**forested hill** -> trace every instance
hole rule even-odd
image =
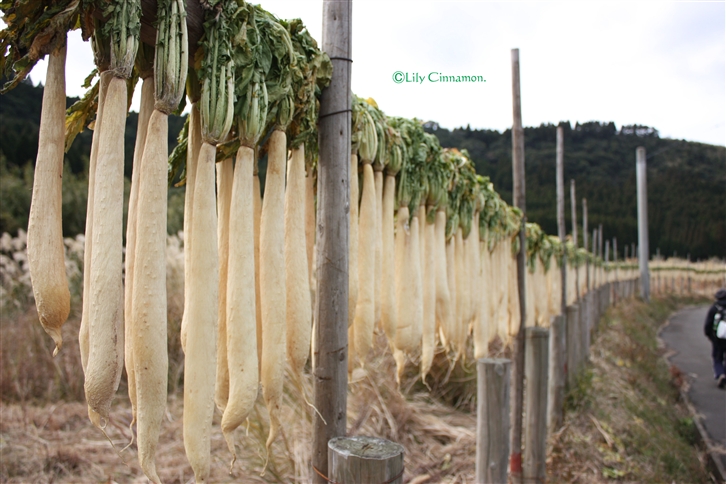
[[[613,123],[590,122],[573,126],[568,122],[563,122],[567,231],[571,232],[569,185],[572,178],[576,182],[577,215],[580,226],[582,222],[582,198],[587,198],[590,233],[599,224],[603,225],[604,239],[617,238],[620,255],[626,244],[637,243],[637,226],[635,156],[637,146],[645,146],[647,154],[648,210],[651,255],[659,249],[662,256],[672,256],[675,251],[681,258],[689,254],[691,258],[726,257],[726,148],[700,143],[660,138],[656,129],[645,126],[623,126],[619,131]],[[525,129],[526,206],[528,219],[541,225],[547,233],[556,234],[556,125],[548,124]],[[490,177],[496,189],[509,204],[512,199],[511,131],[479,130],[460,128],[449,131],[430,121],[426,130],[435,134],[443,146],[467,149],[476,164],[477,172]],[[582,243],[582,229],[578,234]]]
[[[588,198],[590,228],[603,223],[605,238],[617,237],[620,248],[637,241],[635,170],[635,148],[645,145],[648,155],[648,185],[651,252],[671,256],[675,250],[681,257],[690,253],[691,258],[726,257],[726,148],[704,144],[659,138],[656,129],[640,126],[626,126],[618,131],[614,124],[593,122],[573,127],[568,123],[563,123],[565,135],[565,178],[568,189],[570,179],[576,180],[579,219],[582,214],[581,198]],[[7,231],[13,233],[27,225],[43,89],[24,82],[8,94],[0,96],[0,233]],[[556,234],[555,189],[555,125],[544,125],[536,128],[525,128],[525,157],[528,220],[537,222],[550,234]],[[427,130],[436,134],[443,146],[467,149],[476,163],[477,172],[489,176],[504,199],[511,203],[511,131],[457,129],[450,131],[439,127],[434,123],[427,123]],[[90,150],[91,132],[87,130],[78,136],[66,156],[64,179],[63,222],[65,236],[72,236],[84,230],[87,186],[86,175]],[[169,231],[174,233],[181,228],[183,190],[170,190]],[[132,112],[127,119],[125,151],[127,179],[131,174],[131,162],[138,114]],[[171,149],[184,118],[169,116],[169,144]],[[567,218],[570,232],[570,212],[568,191]],[[69,106],[76,99],[68,99]]]

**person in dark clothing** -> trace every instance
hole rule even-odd
[[[714,373],[719,388],[726,389],[726,373],[725,369],[726,363],[726,339],[719,339],[715,333],[714,322],[714,317],[721,308],[726,308],[726,289],[720,289],[715,295],[716,301],[709,310],[705,322],[704,330],[706,337],[708,337],[712,344],[712,353]]]

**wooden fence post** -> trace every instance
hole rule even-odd
[[[328,443],[331,438],[346,434],[348,331],[348,280],[349,166],[351,139],[351,52],[352,0],[335,1],[323,0],[323,29],[322,50],[332,58],[333,71],[330,85],[322,90],[319,121],[319,146],[316,254],[316,280],[314,352],[313,382],[314,404],[318,411],[313,417],[312,462],[314,484],[326,484],[325,478],[319,474],[328,475]]]
[[[567,354],[566,349],[566,321],[564,313],[551,318],[550,328],[549,351],[548,399],[547,422],[548,429],[551,433],[555,431],[562,425],[564,398],[565,391]]]
[[[524,482],[544,483],[546,475],[546,452],[547,430],[546,420],[548,384],[549,332],[546,328],[536,327],[526,328],[526,355],[525,359],[526,385],[526,398],[525,413],[526,417],[523,477]]]
[[[574,304],[567,307],[566,315],[567,361],[567,383],[570,388],[574,385],[579,358],[579,339],[578,335],[579,331],[579,304]]]
[[[399,484],[403,483],[404,459],[404,449],[402,445],[385,439],[365,436],[354,436],[350,437],[335,437],[328,442],[328,457],[329,481],[338,484],[357,484],[361,483],[380,484],[384,483],[393,484]]]
[[[483,358],[477,361],[477,424],[476,447],[476,482],[480,484],[507,482],[507,475],[509,455],[509,434],[510,392],[511,360]]]
[[[521,481],[522,469],[522,424],[525,348],[526,296],[525,290],[526,268],[526,229],[524,135],[521,111],[519,49],[511,49],[512,71],[513,115],[512,142],[513,194],[513,204],[521,210],[522,214],[519,237],[520,249],[517,255],[517,272],[520,314],[520,319],[514,347],[512,378],[512,404],[510,438],[510,471],[512,482],[516,484]]]
[[[649,257],[648,223],[647,202],[646,160],[646,151],[644,147],[638,147],[636,151],[636,170],[637,192],[638,228],[638,243],[640,252],[638,256],[640,271],[641,295],[647,303],[650,299],[650,277],[648,265]]]

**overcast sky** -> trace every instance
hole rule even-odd
[[[463,126],[503,130],[511,126],[511,48],[520,49],[522,112],[524,126],[537,126],[543,123],[602,121],[614,121],[619,129],[624,124],[643,124],[657,128],[661,136],[726,146],[726,11],[724,2],[544,1],[530,2],[366,0],[353,3],[353,91],[361,97],[373,97],[386,114],[435,121],[447,128]],[[301,18],[319,43],[322,36],[322,1],[268,1],[261,4],[280,18]],[[90,48],[75,32],[70,39],[67,79],[68,95],[81,95],[81,81],[93,67]],[[480,75],[487,82],[466,84],[393,82],[395,71],[426,76],[433,71],[448,75]],[[46,63],[38,64],[31,75],[34,82],[44,81]]]

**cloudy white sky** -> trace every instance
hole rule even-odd
[[[662,136],[726,146],[726,10],[724,2],[603,1],[543,1],[519,2],[374,0],[353,2],[353,91],[360,96],[373,97],[387,114],[435,121],[447,128],[462,126],[503,130],[511,126],[511,48],[520,48],[523,123],[527,126],[559,122],[614,121],[618,128],[625,124],[643,124],[657,128]],[[261,5],[281,18],[301,18],[318,41],[322,36],[322,1],[294,1],[268,0]],[[76,34],[70,39],[67,89],[70,95],[80,95],[82,78],[93,68],[90,49]],[[487,82],[478,84],[393,83],[392,74],[397,71],[426,75],[433,71],[451,75],[481,75]],[[30,74],[34,82],[44,81],[45,67],[43,62]]]

